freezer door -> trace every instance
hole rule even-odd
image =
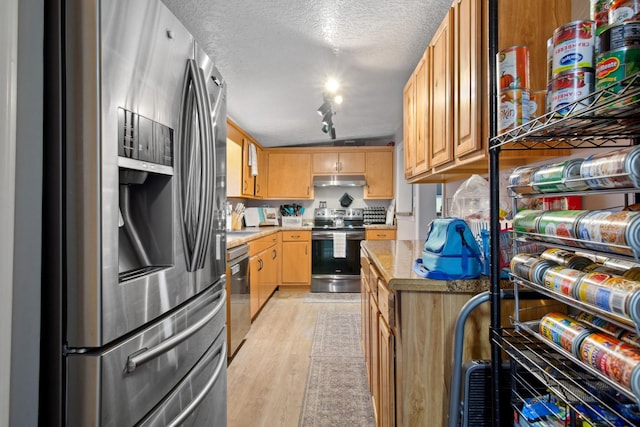
[[[223,331],[199,362],[171,394],[166,397],[139,425],[139,427],[160,427],[169,426],[198,427],[202,426],[217,427],[225,427],[227,419],[226,396],[227,383],[226,372],[226,350],[225,341],[226,331]]]
[[[206,353],[215,342],[226,346],[226,294],[224,283],[220,282],[189,302],[173,314],[147,328],[115,347],[100,352],[84,354],[71,354],[67,356],[68,376],[67,418],[65,425],[76,426],[112,426],[116,427],[134,425],[157,406],[194,367],[207,354],[217,359],[220,351],[212,350],[217,354]],[[221,369],[226,369],[226,364]]]

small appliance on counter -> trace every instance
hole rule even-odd
[[[275,208],[269,207],[253,207],[251,208],[245,208],[244,214],[245,226],[247,227],[270,226],[277,226],[278,224],[277,212]]]

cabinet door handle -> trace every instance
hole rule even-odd
[[[336,161],[335,166],[335,170],[338,171],[339,171],[339,163],[340,162]]]
[[[277,255],[277,253],[276,249],[273,249],[272,252],[272,259],[276,259]]]
[[[292,239],[296,239],[300,238],[300,235],[291,235],[290,238]]]
[[[244,180],[243,183],[243,191],[246,191],[248,187],[248,185],[247,180]]]
[[[258,259],[259,266],[258,271],[261,271],[263,268],[263,261],[260,257],[260,259]]]
[[[256,193],[260,193],[260,184],[256,184]]]

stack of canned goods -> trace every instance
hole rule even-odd
[[[514,218],[513,228],[516,233],[529,233],[531,238],[548,242],[586,248],[605,252],[632,255],[640,254],[640,211],[580,210],[543,211],[531,210],[524,210],[517,213]]]
[[[552,312],[544,316],[539,322],[539,332],[541,336],[564,349],[569,353],[625,388],[637,395],[640,394],[640,349],[635,341],[623,341],[621,337],[632,333],[587,313],[580,313],[575,319],[562,313]]]
[[[590,156],[586,159],[573,159],[540,166],[523,166],[515,168],[509,177],[509,189],[512,195],[582,191],[590,189],[603,189],[640,187],[640,146],[632,146]]]
[[[614,84],[640,71],[640,0],[616,0],[600,1],[592,0],[592,13],[598,13],[598,24],[596,44],[596,89],[601,89]],[[604,21],[603,17],[605,9],[607,13],[607,22]],[[614,88],[614,92],[620,89]]]
[[[595,85],[594,73],[595,63],[595,22],[590,20],[579,20],[565,24],[554,31],[552,39],[552,78],[550,86],[551,96],[550,106],[551,110],[557,110],[561,114],[566,114],[570,112],[569,105],[593,92]],[[582,109],[585,105],[577,104],[575,110]]]
[[[498,132],[502,133],[521,125],[529,120],[529,102],[530,98],[529,81],[529,49],[525,46],[513,46],[500,51],[497,55],[496,61],[497,65],[497,87],[499,88],[498,99],[499,108],[498,123]]]

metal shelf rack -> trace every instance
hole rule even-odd
[[[501,187],[498,178],[501,151],[576,148],[622,147],[635,144],[640,134],[640,73],[634,74],[617,84],[598,91],[565,107],[566,114],[551,112],[502,134],[497,134],[497,114],[498,110],[495,61],[489,61],[490,80],[489,103],[489,140],[490,206],[491,211],[490,226],[491,241],[498,242],[500,237],[499,203]],[[506,425],[510,420],[501,420],[501,409],[500,392],[503,381],[501,365],[504,350],[515,363],[512,364],[512,381],[526,391],[521,396],[516,385],[513,398],[524,400],[531,375],[536,378],[556,395],[564,399],[567,409],[578,415],[595,410],[595,406],[603,406],[617,414],[631,425],[638,422],[626,415],[624,408],[614,407],[613,402],[627,401],[634,405],[636,401],[585,368],[560,351],[542,359],[540,355],[549,353],[549,345],[537,339],[519,325],[515,328],[501,328],[500,266],[498,262],[492,262],[490,268],[490,279],[491,323],[490,327],[491,347],[492,396],[493,400],[492,422],[494,426]],[[495,58],[498,51],[498,25],[489,25],[489,58]],[[498,0],[488,0],[489,22],[498,23]],[[491,245],[491,260],[500,260],[500,245]],[[548,197],[552,195],[535,195],[534,197]]]

